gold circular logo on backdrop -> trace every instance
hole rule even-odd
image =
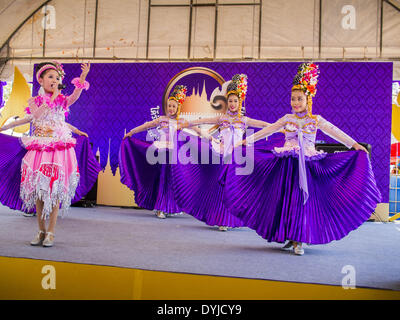
[[[171,92],[179,80],[180,80],[189,75],[197,74],[201,74],[209,76],[215,80],[221,85],[225,82],[224,78],[219,74],[213,70],[203,67],[192,67],[184,70],[175,75],[168,83],[164,92],[162,102],[162,106],[164,114],[166,114],[166,109],[168,98]],[[221,112],[221,111],[213,109],[210,103],[207,99],[207,94],[204,88],[202,93],[198,92],[194,95],[189,96],[189,92],[187,92],[187,97],[181,108],[181,113],[212,113]]]

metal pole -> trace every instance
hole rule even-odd
[[[97,26],[98,10],[98,0],[96,0],[95,17],[94,33],[93,50],[93,57],[95,57],[96,46],[97,30]]]
[[[192,28],[192,24],[193,6],[193,0],[190,0],[190,9],[189,26],[188,44],[188,51],[187,58],[190,59],[191,45]]]
[[[260,0],[259,11],[259,31],[258,48],[258,59],[262,58],[261,57],[261,39],[262,23],[262,0]]]
[[[148,59],[149,53],[149,41],[150,25],[150,20],[151,8],[152,4],[151,6],[151,0],[149,0],[148,11],[148,15],[147,30],[147,34],[146,51],[146,59]]]
[[[319,9],[319,59],[321,58],[322,44],[322,0],[320,0]]]
[[[47,3],[45,6],[44,20],[44,24],[43,39],[43,45],[42,56],[45,57],[45,52],[46,40],[46,36],[47,20]]]
[[[215,7],[215,19],[214,36],[214,50],[213,57],[214,61],[216,59],[217,41],[217,36],[218,18],[218,0],[216,0]]]
[[[380,58],[382,58],[383,42],[383,0],[381,0],[381,4],[380,19]]]

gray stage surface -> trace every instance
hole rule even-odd
[[[335,241],[327,245],[305,246],[305,256],[297,256],[290,252],[281,251],[281,244],[267,242],[247,227],[221,232],[215,227],[210,227],[186,214],[160,219],[156,218],[152,212],[144,210],[108,207],[84,208],[72,207],[64,218],[58,220],[55,245],[51,248],[35,247],[28,245],[37,230],[36,217],[25,217],[19,212],[0,206],[0,256],[17,257],[142,269],[186,273],[322,284],[340,285],[346,274],[341,272],[346,265],[353,266],[356,273],[356,287],[364,287],[400,290],[400,224],[367,222],[340,241]]]

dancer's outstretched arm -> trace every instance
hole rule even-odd
[[[23,125],[31,122],[36,118],[38,118],[45,112],[46,108],[46,103],[43,102],[42,104],[38,106],[35,101],[37,97],[32,97],[28,99],[28,108],[26,108],[26,112],[28,113],[25,117],[15,121],[7,125],[0,128],[0,131],[8,130],[8,129]]]
[[[203,134],[201,129],[197,127],[191,127],[187,129],[192,130],[196,132],[199,136],[203,136],[205,134]]]
[[[151,121],[146,122],[143,124],[134,128],[127,133],[124,137],[123,139],[130,137],[134,134],[147,130],[151,128],[157,127],[159,125],[160,121],[163,117],[160,117],[156,119]]]
[[[247,116],[247,120],[246,122],[247,126],[251,127],[260,128],[264,128],[270,126],[271,124],[267,122],[260,120],[249,118]]]
[[[364,151],[368,153],[367,149],[358,143],[352,138],[331,123],[320,116],[318,116],[318,128],[320,129],[326,134],[337,141],[345,145],[349,149],[353,147],[355,149]]]
[[[276,132],[278,132],[284,127],[285,123],[284,117],[283,117],[279,119],[279,120],[265,128],[259,131],[248,137],[244,140],[238,143],[235,147],[239,146],[239,145],[243,144],[245,145],[249,143],[252,144],[257,141],[272,134]]]
[[[81,131],[72,125],[68,123],[66,123],[67,125],[73,133],[78,134],[76,135],[84,136],[88,137],[88,134],[86,133]]]
[[[187,129],[195,131],[200,137],[203,137],[209,140],[212,140],[213,136],[212,135],[208,133],[208,129],[207,131],[202,130],[196,126],[197,127],[192,127]]]
[[[207,118],[199,119],[191,121],[186,121],[183,123],[179,125],[178,129],[188,128],[199,125],[206,124],[215,124],[219,123],[220,119],[220,116],[216,116],[218,117]]]
[[[23,125],[27,123],[29,123],[33,120],[33,116],[32,115],[28,115],[21,119],[19,119],[11,123],[0,128],[0,132],[3,131],[19,126]]]

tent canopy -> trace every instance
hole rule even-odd
[[[344,60],[396,60],[394,78],[400,80],[400,68],[396,61],[400,61],[400,0],[217,0],[16,0],[0,0],[1,32],[0,36],[1,52],[0,78],[5,81],[11,77],[16,64],[24,74],[31,78],[33,64],[50,58],[73,62],[85,60],[113,62],[130,61],[221,60]]]

